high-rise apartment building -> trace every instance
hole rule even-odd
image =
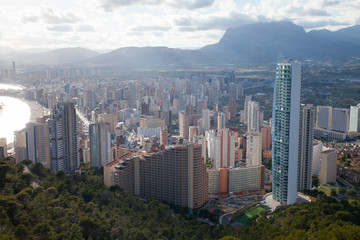
[[[349,131],[349,117],[350,117],[349,113],[349,109],[341,108],[333,108],[332,113],[332,130],[335,131],[346,133]]]
[[[189,134],[189,129],[188,116],[186,112],[184,111],[180,111],[179,114],[179,129],[180,137],[186,139],[189,137],[188,132]]]
[[[78,168],[80,164],[79,157],[79,146],[77,118],[74,103],[66,102],[58,102],[52,112],[50,119],[48,121],[50,144],[50,167],[53,172],[63,171],[66,173],[73,173]]]
[[[197,126],[189,126],[189,142],[194,142],[194,137],[198,136],[200,132],[199,127]]]
[[[300,151],[298,165],[298,190],[305,190],[303,189],[311,190],[312,171],[313,151],[313,143],[314,135],[313,131],[314,125],[314,113],[313,106],[309,104],[302,107],[301,111],[301,115],[300,144]]]
[[[201,145],[196,145],[190,144],[185,146],[178,146],[152,155],[144,156],[143,168],[144,174],[144,196],[173,203],[191,208],[199,208],[208,201],[208,178],[204,161],[201,155]]]
[[[337,164],[337,151],[335,150],[327,150],[320,153],[320,167],[319,180],[320,184],[334,183],[336,182]]]
[[[359,107],[360,109],[360,104],[356,105],[358,106],[351,106],[350,109],[350,117],[349,128],[349,132],[360,132],[360,114]]]
[[[224,128],[225,128],[225,117],[224,113],[220,112],[219,111],[217,118],[217,130],[219,133],[221,129]]]
[[[221,129],[217,136],[216,147],[216,157],[215,166],[217,167],[224,168],[228,168],[235,165],[235,139],[233,131],[230,130],[226,128],[222,129]]]
[[[50,162],[49,157],[49,129],[47,124],[41,123],[29,123],[27,124],[26,125],[25,131],[26,141],[26,153],[27,159],[31,160],[35,163],[40,163],[44,165],[45,167],[49,167]]]
[[[255,131],[251,131],[247,133],[247,138],[246,136],[247,141],[246,148],[246,166],[257,166],[262,164],[262,137],[260,132]]]
[[[206,110],[202,110],[202,132],[204,132],[210,130],[210,113],[209,109],[204,109]]]
[[[332,127],[332,107],[328,106],[317,106],[317,116],[316,127],[330,130]]]
[[[267,150],[265,151],[271,150],[271,128],[270,126],[266,126],[261,128],[262,140],[262,150]]]
[[[273,191],[273,198],[277,201],[283,204],[292,204],[296,202],[297,190],[297,170],[299,150],[300,103],[302,72],[302,66],[299,61],[285,60],[277,64],[274,92],[272,127],[272,145]]]
[[[119,161],[114,161],[109,163],[104,166],[104,181],[107,186],[118,185],[130,192],[145,198],[151,198],[191,208],[201,208],[208,200],[208,177],[204,160],[201,155],[201,145],[195,144],[188,144],[174,147],[159,151],[145,154],[134,153],[132,157],[130,153],[125,154]]]
[[[247,125],[248,131],[260,131],[260,110],[259,103],[254,101],[249,101],[248,103],[247,112],[248,116],[247,117]]]
[[[249,96],[245,96],[244,109],[244,117],[245,115],[244,119],[245,117],[244,121],[247,125],[248,123],[248,103],[251,101],[252,97],[251,95],[247,95]]]
[[[110,124],[106,122],[99,122],[101,123],[94,124],[90,124],[89,128],[90,150],[90,163],[95,167],[100,167],[110,162],[111,160],[111,137]]]
[[[15,137],[14,141],[15,155],[16,163],[18,163],[26,159],[27,159],[26,140],[26,133],[25,129],[21,129],[23,130],[15,131],[14,135]]]

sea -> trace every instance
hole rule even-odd
[[[1,108],[0,113],[0,138],[6,138],[8,144],[14,142],[14,131],[20,130],[24,128],[26,124],[30,121],[31,117],[31,111],[30,107],[24,100],[17,98],[6,96],[2,96],[0,92],[0,104]],[[4,84],[0,84],[0,90],[21,90],[23,87],[12,85]]]

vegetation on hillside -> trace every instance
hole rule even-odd
[[[22,164],[13,164],[6,161],[0,161],[0,239],[222,239],[305,239],[309,238],[320,239],[360,239],[360,201],[356,200],[339,202],[323,195],[319,202],[308,204],[290,206],[286,210],[277,212],[273,214],[260,216],[251,226],[234,231],[230,225],[224,226],[210,226],[205,223],[197,221],[195,216],[187,216],[185,209],[168,205],[152,199],[142,200],[124,191],[120,187],[114,186],[109,188],[104,185],[101,170],[86,166],[82,166],[82,174],[66,175],[62,172],[52,174],[40,164],[30,164],[26,161]],[[30,172],[24,171],[24,164],[29,164]]]

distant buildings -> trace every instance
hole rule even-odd
[[[300,61],[289,61],[285,60],[277,65],[274,92],[273,115],[272,122],[273,126],[272,139],[272,147],[273,193],[273,198],[277,201],[283,204],[292,204],[296,202],[297,190],[297,170],[299,151],[300,101],[302,74],[302,67]]]
[[[316,128],[314,129],[314,133],[315,137],[317,137],[332,140],[344,140],[348,138],[353,134],[358,132],[359,115],[358,108],[353,106],[349,109],[341,108],[333,108],[329,106],[317,106],[317,115]]]

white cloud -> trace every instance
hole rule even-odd
[[[95,30],[95,28],[90,25],[81,25],[77,27],[77,31],[84,32],[94,32]]]
[[[140,0],[67,0],[58,1],[40,0],[29,1],[21,0],[7,2],[6,6],[0,7],[0,31],[2,35],[0,45],[7,45],[17,48],[44,47],[49,48],[54,47],[79,46],[91,48],[117,48],[127,46],[163,46],[192,48],[218,42],[227,28],[260,21],[290,20],[308,30],[326,28],[332,30],[360,23],[360,0],[354,0],[271,0],[261,0],[257,1],[249,0]]]
[[[47,26],[47,30],[51,31],[60,32],[69,32],[73,31],[73,27],[70,25],[54,25],[56,26],[48,27]]]
[[[164,5],[169,6],[173,8],[176,8],[192,10],[210,7],[214,2],[216,0],[99,0],[99,3],[102,8],[107,11],[112,11],[116,9],[121,8],[132,5]]]

